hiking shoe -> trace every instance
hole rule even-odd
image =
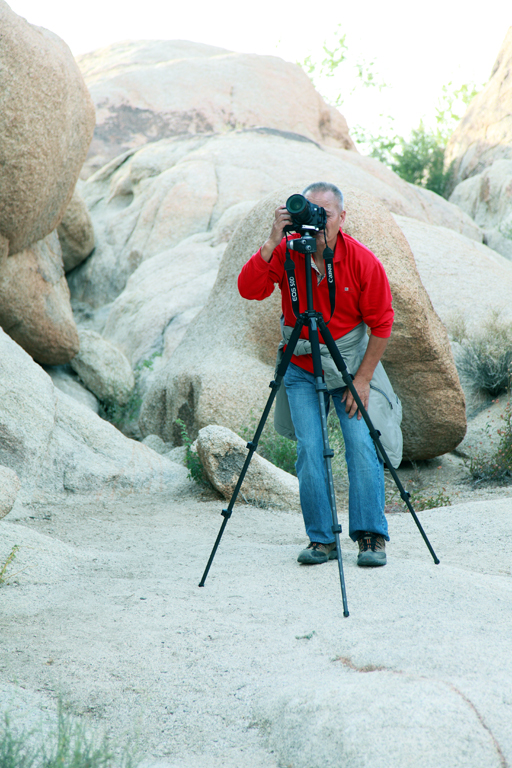
[[[382,566],[386,564],[385,540],[383,536],[368,532],[364,532],[358,539],[359,553],[357,559],[358,566],[371,567]]]
[[[302,564],[317,564],[326,562],[329,560],[337,558],[337,550],[335,542],[324,544],[311,541],[307,548],[300,552],[297,561]]]

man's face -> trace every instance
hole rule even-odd
[[[324,192],[311,192],[306,195],[307,199],[312,203],[326,210],[327,218],[325,233],[329,247],[334,248],[338,232],[345,219],[346,211],[340,211],[338,201],[332,192],[328,191]],[[324,233],[322,231],[313,235],[322,242],[324,242]]]

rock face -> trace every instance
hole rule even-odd
[[[0,326],[39,363],[56,365],[68,362],[79,350],[78,334],[72,313],[69,298],[69,290],[64,274],[58,237],[55,232],[45,239],[22,251],[10,256],[4,255],[0,260]]]
[[[76,188],[70,202],[58,227],[58,235],[62,250],[63,263],[65,271],[69,272],[91,254],[95,244],[93,225],[86,204],[79,192]]]
[[[165,440],[180,442],[174,419],[181,418],[193,434],[208,424],[219,424],[236,430],[250,422],[250,411],[260,413],[266,400],[279,337],[280,298],[278,290],[264,302],[247,302],[237,294],[236,280],[242,265],[268,236],[275,209],[296,187],[287,187],[260,202],[237,229],[225,253],[214,288],[205,307],[192,324],[169,364],[157,376],[143,405],[139,424],[143,434],[157,433]],[[434,311],[417,273],[412,254],[405,238],[386,209],[370,196],[345,184],[347,215],[346,232],[366,244],[383,262],[389,278],[394,299],[395,324],[384,362],[387,372],[403,404],[404,458],[427,459],[452,450],[463,438],[466,427],[464,400],[445,329]]]
[[[483,90],[472,101],[465,115],[449,140],[445,157],[447,164],[453,164],[454,184],[458,183],[469,177],[481,172],[495,161],[502,159],[512,159],[512,26],[508,31],[492,71],[491,78]]]
[[[84,168],[85,177],[128,149],[138,148],[147,142],[184,134],[204,134],[260,126],[297,133],[324,144],[355,150],[355,146],[349,136],[346,121],[338,111],[324,102],[300,67],[275,57],[235,53],[216,47],[178,40],[174,41],[142,41],[116,44],[78,58],[78,62],[97,109],[97,124],[87,163]]]
[[[108,403],[116,403],[123,405],[127,403],[135,385],[134,376],[130,364],[122,352],[99,334],[92,331],[82,330],[79,335],[80,341],[80,351],[71,362],[71,366],[85,385],[100,401]]]
[[[462,316],[469,325],[479,326],[489,318],[492,311],[501,310],[503,318],[512,319],[512,262],[484,245],[446,228],[430,226],[416,220],[400,216],[393,216],[404,234],[413,254],[420,277],[436,312],[447,327]]]
[[[357,748],[353,733],[379,733],[379,748],[383,766],[406,765],[417,768],[427,763],[462,768],[464,762],[459,759],[461,744],[467,745],[467,752],[464,758],[468,767],[497,763],[497,751],[490,739],[486,742],[476,731],[473,715],[464,710],[463,705],[467,700],[453,684],[401,672],[397,673],[383,666],[357,666],[343,657],[339,661],[351,669],[352,675],[334,685],[328,680],[322,692],[303,693],[298,685],[294,690],[276,694],[276,701],[267,710],[269,747],[279,755],[286,755],[285,761],[296,768],[307,768],[311,766],[359,766],[369,768],[372,763],[366,756],[361,760],[354,758]],[[387,730],[388,717],[383,708],[397,713],[400,706],[404,706],[400,736],[393,725]],[[374,696],[376,683],[386,691],[385,705]],[[415,713],[415,720],[407,716],[406,711]],[[433,748],[439,738],[439,747]],[[422,743],[419,748],[419,731]]]
[[[445,328],[434,310],[417,272],[413,255],[402,232],[391,225],[393,218],[369,197],[354,191],[347,198],[347,233],[369,247],[383,262],[391,287],[395,317],[391,339],[384,355],[383,363],[395,390],[403,404],[403,413],[404,459],[410,460],[431,458],[452,450],[463,439],[466,429],[465,403]]]
[[[426,196],[375,161],[352,152],[325,148],[301,137],[262,129],[232,132],[219,136],[198,136],[158,142],[114,161],[88,180],[81,189],[92,216],[98,243],[94,254],[68,276],[73,297],[97,307],[114,300],[124,288],[128,278],[141,262],[176,245],[185,238],[202,233],[212,232],[229,210],[243,203],[256,202],[285,183],[294,184],[299,191],[304,179],[337,178],[342,187],[349,184],[377,197],[391,212],[450,227],[481,241],[481,232],[469,216],[453,205],[432,194]]]
[[[227,500],[231,498],[248,453],[246,442],[230,430],[224,427],[212,425],[200,429],[197,440],[197,452],[208,478],[212,484]],[[258,506],[300,510],[298,479],[280,469],[254,452],[237,500]]]
[[[206,302],[217,275],[219,264],[225,247],[224,243],[214,246],[208,242],[196,241],[193,237],[183,241],[174,248],[162,252],[142,263],[129,279],[125,290],[112,304],[103,333],[104,337],[119,348],[135,367],[142,361],[145,368],[153,359],[153,365],[157,365],[160,358],[168,361],[183,337],[189,323]]]
[[[0,215],[0,232],[9,242],[9,253],[15,254],[43,239],[59,224],[70,200],[91,140],[95,121],[94,108],[83,79],[71,53],[63,41],[51,32],[31,25],[12,11],[4,0],[0,0],[0,28],[2,32],[2,43],[0,47],[0,197],[2,204]]]
[[[0,464],[16,472],[22,484],[20,495],[25,501],[64,491],[87,493],[120,494],[150,490],[158,492],[174,487],[176,482],[185,481],[187,470],[159,456],[148,448],[125,437],[115,428],[54,387],[50,378],[16,343],[0,330],[0,450]]]
[[[512,260],[512,159],[510,160],[496,160],[480,174],[474,175],[458,184],[451,196],[450,200],[473,218],[482,229],[486,243],[494,250]]]
[[[172,448],[170,444],[164,442],[159,436],[155,435],[149,435],[141,442],[147,446],[160,455],[164,455],[170,452]]]
[[[21,485],[19,478],[15,471],[4,466],[0,466],[0,519],[6,516],[11,510],[17,498]]]
[[[66,394],[92,410],[94,413],[99,414],[99,402],[95,395],[82,384],[80,382],[77,376],[70,366],[47,366],[43,368],[50,377],[55,387]]]

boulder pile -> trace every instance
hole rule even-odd
[[[13,473],[18,477],[21,485],[20,498],[27,501],[47,498],[62,492],[126,494],[149,491],[158,492],[168,490],[180,482],[185,482],[186,470],[143,445],[127,438],[113,426],[97,416],[89,409],[54,387],[50,378],[16,343],[0,330],[0,359],[2,363],[0,373],[0,466],[8,468],[12,472],[0,476],[7,481],[0,494],[1,504],[6,505],[8,500],[14,503],[17,486]]]
[[[295,133],[326,145],[355,150],[345,119],[338,111],[323,100],[301,68],[276,57],[236,53],[222,48],[179,40],[121,42],[79,57],[78,62],[97,109],[97,124],[88,159],[81,174],[84,178],[127,150],[140,147],[145,143],[176,136],[203,135],[259,126]]]
[[[449,140],[445,158],[448,166],[452,168],[455,184],[460,182],[483,171],[497,160],[512,159],[512,26],[507,33],[491,73],[491,77],[483,89],[471,102],[468,109]]]
[[[5,84],[27,94],[27,108],[39,116],[49,134],[61,134],[65,157],[52,154],[55,143],[37,144],[44,131],[25,120],[14,138],[3,116],[24,105],[8,102],[0,121],[6,165],[22,173],[16,184],[0,174],[0,189],[9,197],[4,218],[0,217],[0,324],[47,372],[52,402],[71,402],[59,392],[70,393],[88,407],[76,421],[89,417],[97,430],[97,412],[116,411],[127,434],[165,441],[166,449],[183,441],[176,419],[183,420],[192,438],[209,425],[237,430],[250,423],[266,402],[279,335],[279,295],[261,305],[242,301],[236,290],[236,277],[243,264],[267,237],[275,206],[314,180],[332,180],[347,194],[347,232],[366,244],[384,261],[392,286],[397,320],[384,363],[404,406],[405,458],[424,459],[452,450],[465,434],[464,402],[443,324],[456,309],[482,319],[491,308],[486,291],[506,307],[512,268],[485,241],[508,256],[507,159],[460,183],[450,203],[431,192],[406,183],[378,161],[358,154],[343,117],[317,94],[300,68],[272,57],[249,56],[182,41],[126,42],[79,58],[79,70],[65,45],[50,33],[32,27],[0,1],[0,13],[9,42],[1,52]],[[45,78],[70,97],[52,105],[38,102],[38,91],[27,80],[31,66],[38,66],[37,41],[45,57]],[[22,155],[28,164],[27,145],[50,158],[58,183],[52,182],[33,206],[41,169],[13,162]],[[12,210],[17,205],[22,215],[14,228]],[[504,77],[505,63],[496,69],[496,77]],[[95,103],[98,117],[92,142]],[[23,174],[31,174],[32,192]],[[17,186],[27,198],[15,198]],[[23,67],[12,65],[19,54]],[[470,266],[466,281],[459,274]],[[80,182],[76,181],[88,151]]]
[[[92,137],[95,120],[94,107],[80,72],[67,45],[50,31],[31,25],[12,11],[4,0],[0,0],[0,27],[2,31],[2,44],[0,48],[0,200],[0,322],[3,328],[40,363],[57,364],[70,360],[78,350],[78,337],[70,306],[68,289],[64,276],[61,249],[55,230],[62,221],[71,198]]]
[[[471,102],[465,115],[449,140],[445,157],[446,166],[451,169],[455,187],[450,200],[471,216],[484,232],[484,241],[492,248],[512,260],[512,55],[512,26],[508,31],[492,71],[490,79],[486,86]]]

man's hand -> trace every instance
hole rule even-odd
[[[365,409],[368,410],[370,391],[370,382],[356,374],[353,381],[353,385]],[[361,419],[361,413],[358,409],[357,403],[347,386],[342,397],[342,402],[346,403],[345,409],[348,414],[349,418],[352,418],[357,410],[357,416],[358,420]]]
[[[370,335],[368,345],[364,357],[354,378],[353,383],[355,389],[360,398],[365,410],[368,410],[370,391],[370,384],[374,371],[384,352],[388,342],[388,338],[382,338]],[[355,401],[347,386],[341,400],[346,403],[345,409],[351,419],[357,410],[357,418],[361,420],[361,414]]]
[[[292,219],[284,204],[275,209],[275,217],[270,235],[268,239],[262,247],[261,252],[262,258],[269,263],[274,250],[279,244],[283,237],[283,230],[285,226],[292,224]]]

